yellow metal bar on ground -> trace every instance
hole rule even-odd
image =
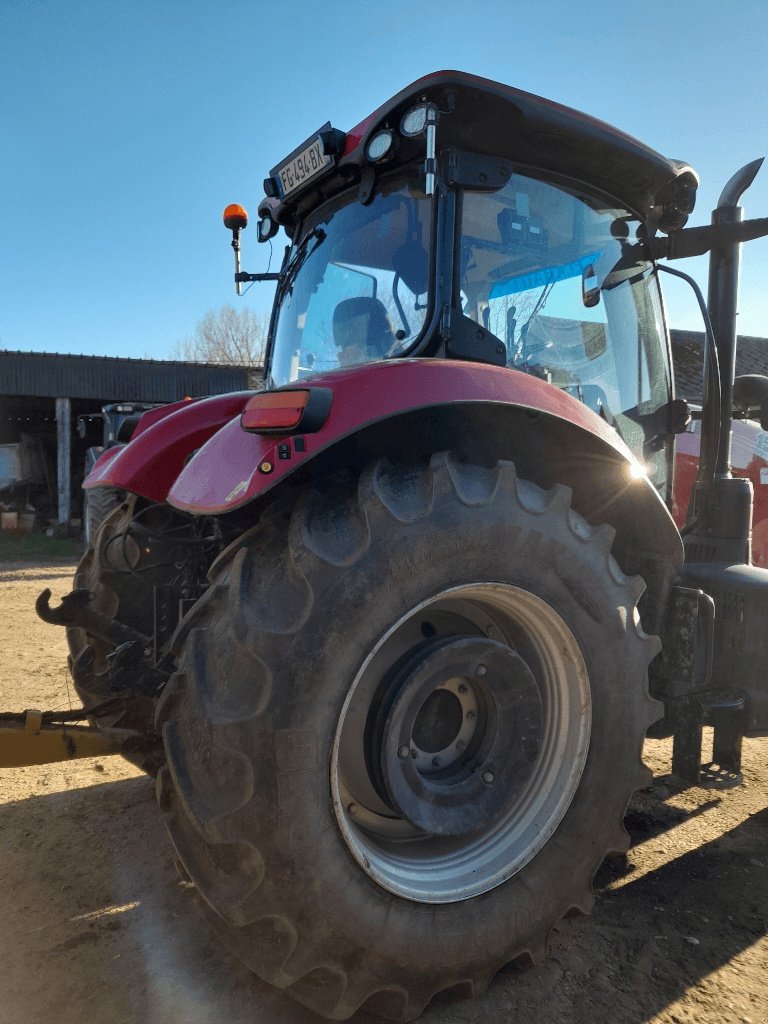
[[[10,720],[0,720],[0,767],[18,767],[65,761],[87,757],[112,755],[120,752],[117,741],[105,735],[95,727],[84,725],[52,724],[43,722],[43,712],[31,709]]]

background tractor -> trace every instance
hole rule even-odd
[[[236,283],[276,278],[264,390],[183,403],[145,413],[128,445],[103,452],[84,486],[119,488],[128,498],[103,522],[62,606],[37,601],[42,617],[68,626],[74,680],[93,721],[134,760],[158,775],[158,801],[179,861],[199,893],[215,930],[254,971],[324,1016],[344,1020],[361,1007],[394,1020],[413,1019],[439,991],[477,993],[505,963],[539,961],[550,931],[563,917],[592,908],[591,878],[606,854],[627,849],[623,817],[630,795],[650,779],[640,757],[646,730],[674,737],[674,771],[681,783],[737,784],[742,737],[768,731],[764,630],[768,574],[750,559],[751,484],[729,471],[739,243],[768,232],[768,221],[742,221],[739,199],[758,167],[750,164],[727,184],[711,226],[685,228],[696,194],[697,174],[602,123],[536,96],[457,72],[441,72],[410,85],[347,133],[326,124],[271,170],[259,210],[258,239],[288,238],[280,273],[255,275],[240,270],[241,206],[224,211],[236,257]],[[699,469],[682,532],[672,520],[673,442],[689,421],[686,404],[676,399],[659,279],[664,260],[712,251],[707,370]],[[701,730],[714,723],[716,764],[701,766]]]
[[[143,413],[156,407],[156,403],[122,402],[104,404],[98,413],[85,414],[78,417],[77,427],[80,438],[87,438],[90,424],[95,421],[101,423],[99,443],[87,449],[85,461],[85,478],[90,473],[101,454],[114,446],[126,444],[130,439]],[[83,505],[83,530],[86,544],[90,545],[100,524],[114,508],[124,500],[126,494],[117,488],[102,487],[85,491]]]

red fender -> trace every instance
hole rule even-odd
[[[109,486],[140,495],[154,501],[164,501],[190,454],[200,447],[225,424],[240,413],[253,391],[232,393],[198,400],[180,402],[149,411],[143,415],[130,443],[124,446],[109,449],[100,456],[83,485],[86,488]]]
[[[133,437],[137,436],[155,423],[182,408],[187,407],[190,402],[201,401],[196,398],[186,398],[180,401],[157,407],[143,413],[133,433]],[[83,487],[87,489],[100,486],[105,486],[107,482],[104,478],[106,468],[123,449],[126,445],[120,444],[107,449],[96,459],[90,473],[84,482]]]
[[[415,359],[379,362],[312,376],[295,386],[303,388],[322,387],[333,390],[333,399],[327,420],[319,431],[301,435],[298,449],[295,436],[269,437],[243,431],[238,418],[220,429],[189,461],[167,494],[169,503],[181,510],[196,514],[217,514],[234,510],[260,497],[322,451],[371,424],[402,413],[456,403],[474,403],[514,405],[562,419],[596,437],[615,454],[617,464],[637,465],[636,459],[612,427],[575,398],[537,378],[515,370],[453,360]],[[659,496],[648,482],[647,487],[674,529]]]
[[[148,410],[142,415],[133,433],[132,437],[136,437],[155,423],[182,408],[189,407],[190,403],[198,402],[203,399],[188,397],[176,402],[160,406],[154,409]]]

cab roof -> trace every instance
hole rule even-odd
[[[459,71],[447,70],[429,74],[403,89],[347,133],[344,148],[336,167],[349,179],[354,165],[361,169],[367,162],[364,145],[371,136],[386,126],[397,132],[402,114],[421,101],[435,102],[440,112],[437,140],[438,152],[450,145],[469,152],[503,157],[519,168],[532,168],[574,180],[609,195],[637,214],[653,228],[668,232],[682,228],[694,206],[698,177],[689,165],[668,158],[616,128],[576,110],[519,89]],[[287,209],[277,218],[284,223],[292,217]]]

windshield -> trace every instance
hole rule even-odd
[[[423,175],[410,176],[402,171],[378,182],[373,200],[364,206],[356,187],[312,212],[302,225],[283,272],[278,293],[278,307],[270,372],[271,386],[280,386],[312,373],[403,354],[414,345],[424,325],[428,306],[429,254],[431,243],[431,203],[423,192]]]
[[[637,455],[654,461],[654,483],[660,487],[666,474],[663,453],[654,458],[650,452],[659,423],[654,414],[671,399],[671,386],[661,302],[653,267],[622,258],[622,243],[633,240],[638,218],[589,196],[516,174],[503,189],[495,193],[463,192],[461,217],[460,294],[463,312],[499,338],[506,345],[508,365],[540,377],[575,395],[612,423]]]

